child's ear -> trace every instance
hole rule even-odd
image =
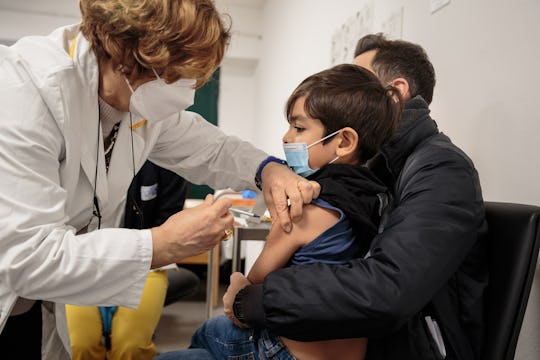
[[[351,155],[356,156],[358,144],[359,139],[358,134],[355,130],[349,127],[344,127],[341,131],[338,136],[339,136],[339,142],[338,146],[336,150],[336,155],[342,158]]]

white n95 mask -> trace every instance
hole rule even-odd
[[[283,147],[287,163],[288,166],[298,175],[303,177],[307,177],[315,172],[319,169],[311,169],[309,165],[309,147],[313,146],[329,138],[334,136],[339,133],[341,129],[334,132],[313,143],[308,146],[305,142],[299,143],[283,143]],[[331,164],[339,158],[337,155],[333,160],[328,163]]]
[[[158,122],[176,113],[183,111],[194,103],[195,90],[193,87],[196,81],[192,79],[180,79],[173,83],[167,84],[164,80],[160,78],[156,71],[152,69],[157,79],[149,81],[141,85],[134,90],[126,77],[123,77],[132,93],[129,108],[131,113],[140,118],[149,121]]]

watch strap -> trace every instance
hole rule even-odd
[[[262,161],[257,170],[257,172],[255,178],[255,183],[257,187],[260,190],[262,190],[262,172],[264,168],[267,164],[271,162],[275,162],[283,165],[287,165],[287,162],[284,160],[273,156],[269,156],[264,160]]]

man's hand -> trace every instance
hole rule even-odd
[[[236,296],[239,291],[245,287],[252,284],[242,273],[238,272],[234,272],[230,277],[230,283],[223,297],[224,313],[235,325],[239,327],[246,328],[247,326],[239,321],[234,315],[233,304]]]
[[[177,263],[185,258],[203,253],[212,249],[222,240],[226,238],[225,233],[233,228],[234,216],[228,211],[232,204],[230,199],[224,198],[214,201],[213,195],[207,195],[206,199],[201,205],[191,208],[183,210],[169,217],[165,223],[160,226],[152,228],[153,251],[152,262],[152,268],[156,268],[162,266],[172,263]]]
[[[264,198],[272,219],[278,221],[285,232],[290,232],[292,228],[292,223],[301,220],[304,204],[309,204],[313,199],[318,197],[320,192],[320,185],[314,181],[309,181],[302,177],[297,175],[286,166],[274,162],[266,164],[261,174]],[[288,199],[290,204],[289,208]]]

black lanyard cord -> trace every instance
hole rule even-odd
[[[98,229],[100,229],[102,216],[100,211],[99,202],[97,198],[97,181],[98,169],[99,157],[100,131],[101,117],[99,113],[97,132],[97,138],[96,157],[96,161],[94,181],[93,202],[94,209],[93,210],[93,215],[97,217],[98,221]]]

